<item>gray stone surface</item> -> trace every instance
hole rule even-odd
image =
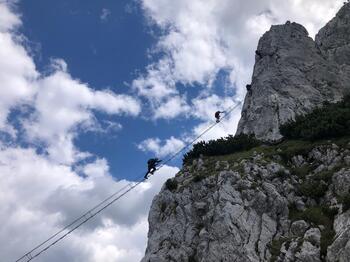
[[[293,261],[314,262],[323,261],[321,255],[321,235],[325,229],[325,225],[304,220],[292,219],[289,214],[296,211],[296,202],[301,201],[307,203],[303,209],[320,208],[320,204],[327,206],[342,206],[337,201],[337,194],[342,194],[348,188],[340,183],[344,181],[349,186],[348,176],[350,168],[344,161],[345,157],[350,155],[349,150],[329,144],[313,147],[302,159],[307,164],[314,165],[308,176],[304,180],[297,177],[292,170],[298,167],[298,161],[293,165],[291,160],[288,165],[274,162],[274,157],[265,157],[263,153],[257,154],[234,162],[225,160],[222,164],[217,160],[210,162],[204,159],[187,166],[174,178],[178,183],[178,189],[171,191],[164,186],[160,192],[153,201],[149,216],[149,236],[147,250],[142,262],[168,261],[185,262],[197,261],[206,262],[218,261],[253,262],[269,261],[273,258],[277,261]],[[334,221],[334,229],[336,236],[328,249],[327,257],[329,262],[348,261],[350,250],[350,211],[344,212],[340,210]],[[315,170],[322,164],[326,170],[333,165],[334,161],[343,166],[340,170],[336,168],[330,170],[333,176],[324,197],[316,200],[308,196],[300,195],[299,187],[317,174]],[[204,176],[202,180],[192,180],[199,175]],[[288,175],[280,175],[282,169]],[[198,162],[202,163],[198,170]],[[211,162],[212,168],[208,170]]]
[[[308,33],[304,27],[295,23],[287,23],[283,25],[275,25],[260,39],[257,50],[256,61],[252,78],[251,91],[247,92],[242,111],[241,119],[238,126],[237,133],[255,134],[257,138],[270,141],[275,141],[282,138],[279,129],[280,125],[293,118],[297,115],[301,115],[309,112],[326,101],[331,102],[339,101],[345,93],[350,92],[350,66],[350,2],[339,11],[337,16],[320,31],[316,38],[316,42],[308,36]]]

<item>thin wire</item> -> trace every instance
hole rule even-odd
[[[129,183],[107,198],[89,210],[66,226],[46,240],[40,244],[36,246],[31,250],[17,260],[15,261],[18,262],[24,258],[31,253],[47,243],[48,242],[64,231],[86,216],[109,200],[111,199],[118,194],[131,185]]]
[[[30,261],[37,257],[63,239],[68,235],[87,222],[105,209],[114,203],[129,192],[135,188],[145,180],[145,178],[143,178],[143,179],[139,181],[131,187],[126,191],[109,203],[100,209],[95,213],[88,217],[83,221],[74,227],[59,238],[43,249],[39,252],[33,256],[28,260],[26,261]]]
[[[148,178],[142,178],[136,183],[132,181],[107,198],[89,210],[59,231],[43,242],[38,245],[15,261],[18,262],[24,259],[29,259],[25,261],[28,262],[32,260],[40,255],[54,245],[71,233],[94,217],[108,207],[114,203],[129,192],[135,188]],[[179,150],[159,166],[157,170],[159,170],[181,153],[183,151],[192,145],[200,138],[218,124],[221,123],[220,122],[215,122],[189,143]],[[44,248],[36,254],[32,256],[32,253],[52,240],[57,236],[63,232],[68,229],[79,221],[85,217],[85,220],[84,220],[68,231],[49,245]],[[229,108],[224,114],[221,119],[225,119],[229,114],[241,104],[239,101],[237,104]],[[104,206],[101,206],[112,198],[113,200]],[[128,187],[130,188],[118,196],[117,195],[121,192],[127,188]],[[93,213],[94,209],[97,211]],[[113,199],[115,196],[117,196],[115,199]],[[152,176],[153,174],[149,175]],[[90,215],[87,217],[85,216]]]
[[[158,170],[172,160],[183,151],[192,145],[200,138],[205,134],[208,132],[218,124],[224,119],[235,109],[240,105],[241,105],[241,102],[236,103],[238,104],[231,106],[228,110],[227,109],[219,122],[215,122],[211,125],[199,135],[188,144],[179,150],[168,159],[160,166]]]

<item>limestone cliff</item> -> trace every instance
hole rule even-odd
[[[350,208],[341,201],[342,197],[350,192],[350,144],[348,138],[333,143],[307,144],[303,142],[286,142],[279,145],[259,147],[250,151],[226,156],[199,159],[188,165],[171,181],[164,185],[160,194],[155,197],[149,216],[150,224],[148,246],[143,262],[181,261],[186,262],[200,261],[204,262],[223,261],[251,262],[266,261],[320,261],[345,262],[350,260]]]
[[[287,22],[286,24],[274,26],[260,39],[256,53],[256,59],[250,91],[247,92],[237,133],[255,134],[257,138],[264,140],[275,141],[282,138],[278,127],[290,119],[294,119],[296,115],[308,113],[312,109],[326,101],[333,102],[340,100],[345,93],[350,92],[350,3],[344,5],[335,18],[322,28],[316,37],[316,41],[309,37],[305,28],[299,24]]]

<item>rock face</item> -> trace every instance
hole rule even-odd
[[[299,24],[287,22],[286,24],[274,26],[260,39],[256,53],[256,61],[252,78],[251,87],[247,93],[242,112],[242,116],[238,126],[237,133],[254,134],[259,139],[269,141],[275,141],[282,138],[279,130],[279,126],[297,115],[308,113],[314,108],[326,101],[331,102],[339,101],[345,93],[350,92],[350,3],[346,3],[338,13],[336,17],[320,30],[314,42],[309,36],[305,28]]]
[[[301,144],[299,149],[286,155],[284,151],[292,145],[286,144],[283,149],[278,146],[263,147],[260,152],[252,152],[248,155],[243,156],[239,154],[224,157],[220,160],[216,157],[196,160],[190,165],[186,166],[172,181],[167,183],[153,201],[149,217],[150,224],[148,246],[142,262],[156,262],[175,261],[188,262],[199,261],[203,262],[222,261],[250,262],[271,261],[303,261],[307,262],[318,261],[350,261],[350,210],[346,211],[341,198],[349,193],[350,181],[350,167],[345,161],[350,155],[350,144],[344,145],[326,144],[312,147]]]

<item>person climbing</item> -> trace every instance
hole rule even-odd
[[[226,112],[224,111],[218,111],[215,113],[216,123],[219,123],[220,121],[220,116],[221,118],[220,114]]]
[[[148,174],[152,174],[153,176],[153,173],[157,170],[157,166],[162,160],[157,159],[159,158],[152,158],[152,159],[147,160],[148,170],[144,177],[146,179],[148,178]]]
[[[251,94],[252,87],[251,84],[247,84],[249,85],[246,85],[247,92],[250,94]]]

